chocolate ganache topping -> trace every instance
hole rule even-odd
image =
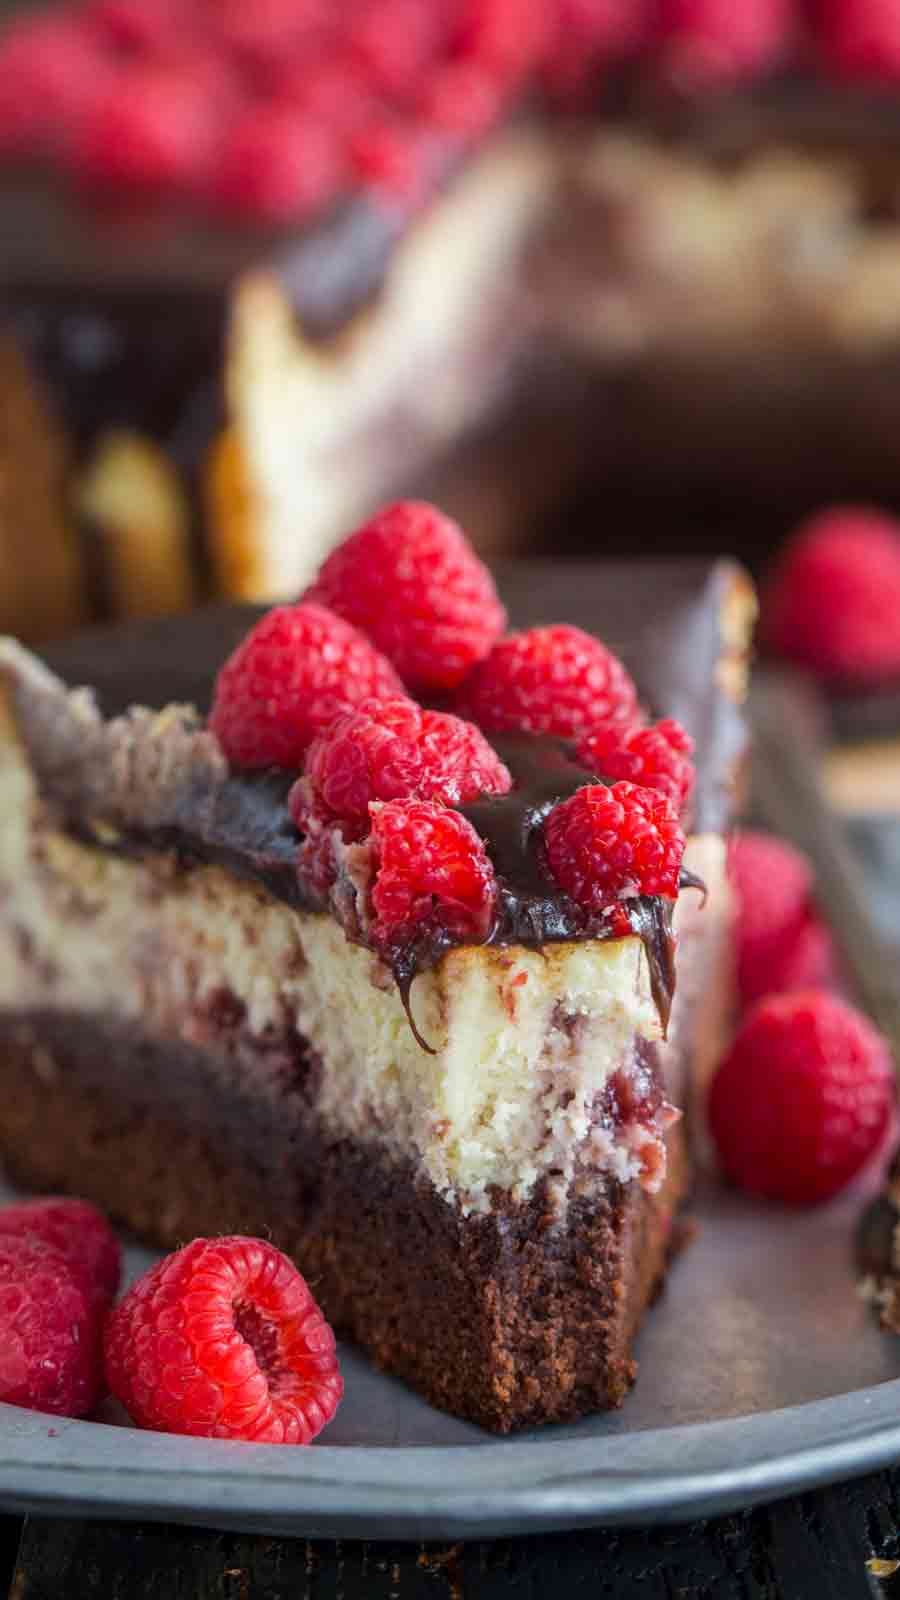
[[[542,735],[495,739],[495,747],[513,776],[513,788],[505,796],[487,797],[460,808],[482,838],[495,871],[498,893],[493,922],[486,942],[539,948],[547,943],[609,938],[612,930],[602,916],[586,915],[555,884],[543,857],[543,825],[551,809],[587,784],[607,782],[578,764],[565,741]],[[91,840],[104,848],[131,851],[149,846],[174,850],[185,867],[201,862],[222,864],[242,877],[262,883],[274,896],[301,910],[329,909],[297,873],[300,836],[288,811],[288,795],[296,774],[272,771],[260,773],[231,773],[198,805],[196,792],[186,791],[163,821],[148,829],[132,826],[122,831],[113,843],[102,833]],[[633,932],[642,940],[648,962],[653,996],[664,1030],[667,1025],[675,984],[671,902],[658,897],[636,897],[625,902]],[[412,1020],[408,998],[416,975],[436,965],[457,940],[436,921],[427,923],[412,939],[382,952],[390,964],[417,1040],[427,1049]],[[691,874],[683,874],[683,886],[703,888]],[[366,943],[360,928],[348,927],[348,935]]]

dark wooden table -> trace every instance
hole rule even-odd
[[[544,1600],[728,1600],[900,1600],[900,1473],[899,1469],[769,1507],[678,1529],[602,1531],[455,1545],[412,1545],[271,1539],[163,1526],[28,1518],[23,1526],[11,1518],[2,1520],[2,1557],[11,1600],[363,1600]]]

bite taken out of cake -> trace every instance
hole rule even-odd
[[[746,579],[726,562],[518,570],[507,589],[520,630],[511,634],[493,584],[454,525],[426,504],[402,504],[383,513],[340,547],[299,602],[264,614],[222,609],[152,629],[101,634],[57,663],[70,678],[80,649],[95,652],[90,674],[102,701],[120,696],[126,644],[134,698],[151,700],[179,660],[202,702],[217,672],[209,719],[178,703],[104,719],[90,690],[72,689],[11,640],[0,653],[0,774],[6,819],[0,844],[0,1067],[6,1108],[0,1133],[3,1157],[17,1181],[85,1195],[161,1246],[201,1234],[263,1234],[296,1259],[330,1322],[440,1407],[499,1431],[618,1405],[635,1377],[632,1343],[643,1312],[663,1279],[691,1166],[682,1110],[718,1055],[729,997],[731,950],[724,836],[744,745],[738,700],[754,603]]]

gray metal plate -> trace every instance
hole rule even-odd
[[[697,1198],[698,1237],[675,1266],[667,1293],[648,1319],[639,1347],[641,1371],[636,1389],[619,1413],[500,1441],[435,1411],[397,1382],[374,1373],[355,1351],[344,1352],[347,1400],[319,1443],[306,1450],[191,1440],[134,1431],[110,1408],[105,1423],[67,1422],[0,1405],[0,1501],[10,1507],[58,1513],[165,1519],[275,1533],[373,1538],[498,1535],[599,1523],[675,1521],[742,1506],[874,1469],[900,1457],[900,1340],[881,1334],[855,1292],[850,1251],[852,1226],[862,1201],[858,1192],[817,1213],[792,1214],[711,1188]],[[151,1260],[146,1251],[128,1251],[132,1275]]]

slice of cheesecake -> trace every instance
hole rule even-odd
[[[6,821],[0,842],[0,1064],[6,1109],[0,1134],[3,1157],[18,1182],[87,1194],[151,1240],[171,1245],[195,1233],[262,1232],[296,1256],[332,1322],[437,1405],[499,1431],[618,1404],[633,1380],[632,1336],[664,1273],[690,1171],[683,1119],[691,1074],[703,1075],[716,1055],[729,991],[729,909],[722,838],[743,744],[737,700],[751,604],[736,569],[696,565],[611,568],[567,581],[557,570],[523,569],[517,584],[521,620],[568,591],[571,612],[614,637],[653,712],[679,714],[697,740],[697,779],[683,881],[702,878],[706,894],[683,890],[673,916],[652,905],[617,937],[594,937],[561,894],[545,888],[544,927],[434,950],[405,995],[389,960],[352,936],[297,878],[298,837],[286,802],[292,774],[235,772],[198,715],[178,705],[103,719],[90,692],[70,689],[12,641],[0,653],[0,777]],[[91,671],[101,696],[154,698],[154,661],[181,662],[200,699],[222,654],[235,614],[215,611],[202,619],[110,634],[72,647],[65,671]],[[496,800],[498,826],[523,815],[551,752],[536,739],[511,793]],[[526,894],[506,856],[505,901]],[[569,790],[593,780],[572,769]]]

